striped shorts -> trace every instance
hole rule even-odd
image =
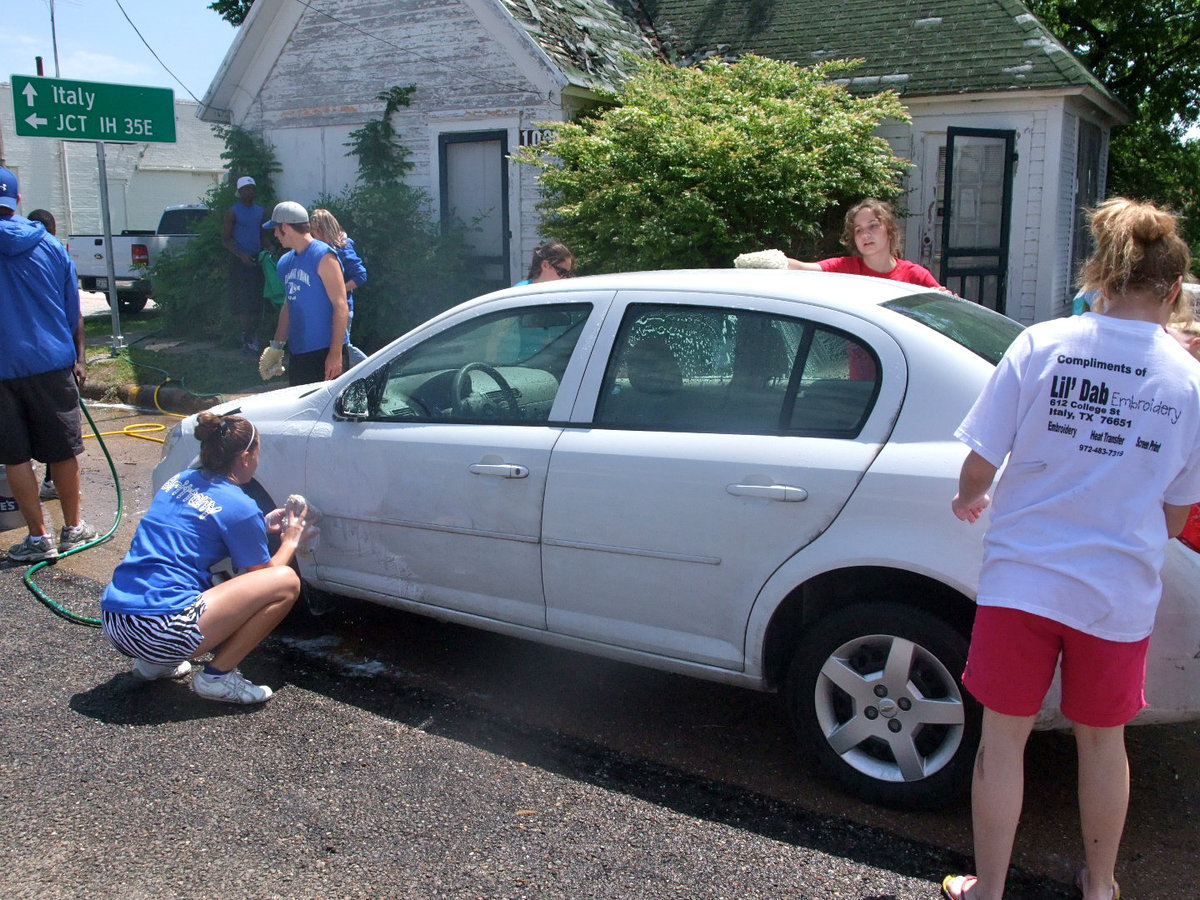
[[[199,597],[191,607],[179,612],[163,615],[139,615],[102,611],[102,630],[112,645],[125,656],[158,664],[175,664],[191,658],[204,639],[197,622],[207,606],[203,597]]]

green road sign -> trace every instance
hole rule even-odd
[[[176,142],[174,95],[171,89],[74,81],[56,78],[15,75],[10,76],[17,135],[96,141],[127,142]]]

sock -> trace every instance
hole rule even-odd
[[[221,670],[215,667],[210,663],[206,663],[202,672],[206,675],[214,677],[219,677],[228,673],[228,670]]]

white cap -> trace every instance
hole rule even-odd
[[[237,191],[247,186],[255,186],[256,184],[255,180],[249,176],[244,176],[237,179],[236,185]]]

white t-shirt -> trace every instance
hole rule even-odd
[[[1091,314],[1036,324],[1017,337],[955,436],[996,467],[1009,459],[995,488],[977,603],[1026,610],[1110,641],[1137,641],[1150,633],[1161,592],[1160,572],[1167,536],[1162,504],[1187,505],[1200,499],[1200,367],[1180,345],[1158,325]]]

